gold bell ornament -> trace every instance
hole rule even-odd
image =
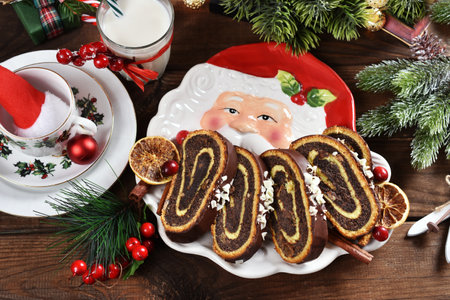
[[[368,8],[367,10],[368,18],[367,16],[366,27],[367,29],[372,32],[377,31],[383,28],[383,27],[386,22],[386,17],[382,11],[380,9],[376,8]]]
[[[194,9],[198,9],[204,4],[206,0],[183,0],[184,4],[189,8]]]

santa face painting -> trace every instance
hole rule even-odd
[[[277,148],[288,148],[289,144],[292,139],[292,115],[287,105],[277,100],[266,97],[258,97],[238,91],[227,91],[220,94],[217,98],[211,109],[205,112],[200,122],[201,128],[212,130],[219,130],[227,126],[241,133],[258,134],[273,146]]]

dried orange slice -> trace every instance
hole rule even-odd
[[[381,204],[381,209],[380,218],[376,226],[383,226],[388,229],[393,229],[403,224],[405,221],[409,213],[410,207],[409,201],[407,196],[401,188],[394,184],[389,182],[384,182],[376,185],[375,191],[377,192],[379,200]]]
[[[162,173],[161,168],[164,163],[170,160],[180,161],[179,153],[174,143],[164,137],[158,136],[152,136],[143,138],[136,142],[129,153],[129,164],[134,173],[143,181],[148,184],[154,185],[166,183],[171,180],[172,176],[164,176]]]

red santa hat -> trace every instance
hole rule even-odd
[[[18,76],[21,72],[16,74],[5,68],[0,66],[0,106],[9,114],[13,121],[0,120],[3,126],[13,134],[24,137],[41,137],[57,129],[64,121],[69,111],[69,104],[54,94],[46,88],[44,92],[36,88],[30,83],[37,84],[34,80],[29,82],[26,80],[36,79],[40,82],[45,82],[49,89],[57,87],[56,85],[61,84],[62,80],[56,73],[41,68],[39,72],[47,72],[45,73],[27,72],[25,77]],[[52,82],[53,78],[58,78],[56,82]],[[44,88],[43,86],[39,85],[40,89]],[[70,90],[69,85],[66,89]],[[51,77],[47,77],[50,73]]]
[[[16,126],[19,128],[26,129],[30,127],[34,124],[41,113],[41,108],[45,101],[45,93],[40,91],[35,88],[23,78],[7,69],[1,66],[0,67],[0,104],[12,117]]]

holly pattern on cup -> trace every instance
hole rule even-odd
[[[102,125],[103,123],[104,114],[99,113],[98,114],[96,105],[97,101],[97,97],[92,97],[89,93],[88,96],[76,100],[76,104],[80,111],[81,116],[86,118],[92,121],[98,126],[98,125]],[[76,96],[78,93],[78,89],[74,87],[72,87],[73,94]]]
[[[0,132],[0,156],[6,159],[8,158],[8,157],[12,152],[12,151],[8,146],[8,141],[6,137],[2,134]]]
[[[49,174],[53,176],[53,171],[54,173],[56,164],[52,163],[50,163],[44,164],[41,160],[37,159],[35,159],[33,163],[22,162],[20,161],[13,165],[18,168],[17,169],[15,173],[18,173],[21,177],[25,177],[29,175],[40,176],[42,180],[47,178]]]

